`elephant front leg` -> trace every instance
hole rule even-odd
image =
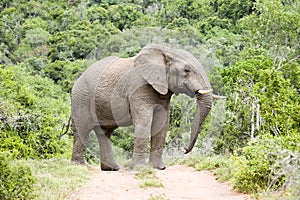
[[[163,148],[165,141],[166,136],[166,132],[164,131],[160,132],[162,133],[157,133],[157,134],[151,137],[151,142],[150,157],[150,161],[149,161],[152,166],[157,169],[164,170],[166,167],[162,160]]]
[[[149,138],[142,138],[139,136],[135,136],[134,139],[134,145],[133,156],[132,161],[131,168],[133,168],[136,166],[142,166],[146,165],[146,159],[148,156],[148,150]]]
[[[134,136],[134,143],[133,156],[132,161],[131,168],[133,168],[136,166],[142,166],[146,165],[146,159],[148,156],[149,147],[148,149],[149,143],[149,141],[150,129],[146,127],[135,127]]]
[[[166,168],[162,160],[163,149],[166,137],[167,131],[168,131],[169,119],[168,110],[163,108],[164,107],[160,106],[156,109],[155,109],[153,121],[151,130],[151,140],[150,159],[150,163],[153,167],[158,169],[163,170]]]
[[[132,168],[136,166],[141,166],[146,165],[146,158],[148,158],[149,153],[149,138],[151,133],[151,129],[152,115],[151,109],[148,109],[148,110],[139,115],[135,115],[134,126],[134,142],[133,157],[131,167]]]

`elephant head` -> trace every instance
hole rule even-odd
[[[185,153],[189,153],[194,146],[203,123],[211,108],[212,102],[212,91],[210,83],[202,66],[199,62],[193,55],[186,51],[173,49],[164,46],[156,45],[151,45],[144,47],[135,59],[135,66],[143,69],[141,74],[146,82],[151,85],[156,91],[162,95],[165,95],[170,92],[176,95],[182,93],[196,99],[197,107],[191,128],[190,142],[187,148]]]

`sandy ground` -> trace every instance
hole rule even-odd
[[[209,171],[196,172],[193,168],[179,165],[166,167],[166,170],[156,172],[156,175],[162,183],[164,187],[156,188],[140,188],[138,184],[144,181],[133,179],[136,172],[128,171],[122,169],[117,172],[104,172],[99,169],[95,169],[96,173],[89,183],[89,184],[84,187],[79,189],[70,195],[70,199],[90,200],[128,200],[126,199],[135,200],[147,200],[151,197],[165,197],[160,199],[179,200],[252,200],[249,196],[243,194],[239,194],[231,190],[231,186],[226,183],[221,183],[217,182],[215,176]]]

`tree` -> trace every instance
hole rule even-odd
[[[82,20],[84,21],[79,21],[73,24],[68,26],[67,30],[57,33],[50,38],[51,48],[49,54],[49,58],[51,61],[62,60],[67,60],[74,61],[77,59],[83,59],[93,50],[94,50],[98,43],[111,34],[116,32],[116,29],[108,24],[102,25],[97,21],[92,24],[86,20]]]
[[[81,74],[87,68],[86,64],[84,60],[77,60],[73,62],[69,61],[58,61],[60,60],[53,62],[48,64],[44,69],[43,74],[47,77],[51,79],[57,84],[61,86],[62,90],[70,94],[74,83]]]
[[[118,29],[122,31],[122,30],[131,28],[134,22],[138,20],[142,15],[142,11],[140,6],[135,5],[131,4],[122,5],[118,4],[120,5],[111,5],[108,10],[110,18],[110,20]]]
[[[255,8],[253,13],[247,17],[241,20],[242,29],[246,31],[246,33],[250,40],[248,44],[250,47],[255,48],[260,47],[268,50],[269,55],[273,57],[273,69],[276,65],[277,71],[283,68],[296,59],[299,63],[300,53],[300,43],[299,45],[300,37],[300,13],[300,1],[290,1],[272,0],[270,1],[262,0],[255,3]]]
[[[5,9],[1,12],[0,31],[1,29],[0,36],[0,42],[4,47],[5,45],[4,52],[2,49],[0,50],[9,60],[14,61],[13,53],[21,42],[21,40],[23,36],[23,30],[21,24],[22,24],[24,19],[24,15],[23,14],[19,12],[19,10],[14,7],[10,7]]]
[[[245,1],[237,0],[214,0],[210,1],[210,6],[212,6],[215,14],[221,19],[225,19],[223,18],[229,19],[232,24],[236,24],[237,21],[242,18],[252,13],[252,8],[255,1],[256,0],[249,0]]]
[[[279,136],[291,135],[296,134],[300,131],[298,126],[300,110],[299,107],[299,94],[296,89],[291,83],[290,79],[286,79],[283,73],[274,69],[272,59],[261,55],[254,55],[256,51],[252,52],[252,57],[250,55],[251,51],[247,51],[249,57],[237,63],[234,67],[226,68],[221,70],[221,77],[223,77],[224,88],[223,89],[228,97],[227,104],[227,117],[222,136],[219,141],[217,149],[224,145],[226,146],[225,149],[233,150],[237,147],[246,145],[249,138],[254,139],[256,136],[268,134]]]
[[[49,49],[48,45],[47,45],[50,34],[46,30],[39,28],[36,28],[26,31],[26,35],[19,47],[15,52],[15,58],[17,62],[21,62],[28,58],[32,58],[33,57],[38,58],[42,58],[45,62],[47,59],[47,57]]]

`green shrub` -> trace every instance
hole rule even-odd
[[[1,152],[0,155],[0,189],[1,187],[0,194],[0,199],[6,200],[11,199],[32,199],[33,197],[33,187],[35,180],[33,176],[29,167],[25,165],[15,164],[11,161],[16,158],[16,154],[12,154],[7,152]]]
[[[233,173],[234,175],[233,181],[234,187],[239,191],[250,193],[257,193],[268,189],[279,190],[284,186],[291,186],[290,183],[299,181],[299,176],[296,176],[295,170],[299,170],[300,166],[299,158],[300,146],[299,147],[300,137],[296,134],[292,136],[281,137],[265,136],[259,139],[251,141],[248,146],[244,147],[239,154],[233,157],[234,161],[235,159],[234,166],[235,169]],[[289,187],[293,192],[294,188]]]
[[[127,127],[129,128],[121,128],[117,129],[111,137],[112,142],[115,146],[120,148],[124,150],[128,155],[132,155],[133,151],[134,136],[133,135],[133,128],[131,127]]]
[[[296,70],[288,70],[299,67],[294,63],[288,63],[285,67],[289,73],[288,75],[281,71],[275,69],[273,58],[263,55],[266,54],[265,50],[259,49],[247,49],[240,54],[241,58],[244,58],[231,67],[222,69],[220,83],[224,82],[223,90],[226,94],[226,117],[224,125],[219,138],[216,141],[215,151],[219,153],[228,151],[232,152],[236,149],[247,145],[248,140],[252,137],[257,136],[262,136],[266,134],[271,134],[275,136],[287,136],[299,131],[299,92],[297,92],[297,84],[295,84],[296,77],[299,77],[299,72]]]
[[[56,156],[60,156],[64,153],[70,152],[70,146],[69,138],[64,137],[62,138],[58,137],[61,131],[63,124],[68,118],[70,108],[69,103],[70,101],[68,95],[64,93],[60,87],[54,84],[52,80],[30,73],[21,66],[13,66],[4,68],[0,67],[0,86],[1,90],[0,97],[0,150],[7,151],[17,150],[19,152],[18,157],[45,158]],[[64,156],[68,156],[66,153]]]
[[[214,170],[220,168],[226,167],[230,165],[231,160],[228,158],[224,156],[205,156],[197,155],[195,156],[190,156],[182,161],[181,163],[194,168],[199,171],[204,170]]]
[[[84,60],[77,60],[73,62],[69,61],[57,61],[50,63],[44,68],[44,75],[51,79],[57,84],[61,86],[62,90],[70,94],[74,83],[86,68],[88,66],[85,66]]]
[[[255,149],[256,148],[252,146],[248,146],[243,148],[243,152],[241,156],[234,157],[235,163],[234,184],[234,188],[242,192],[252,193],[256,193],[261,190],[267,188],[268,184],[268,176],[271,171],[270,167],[272,163],[265,157],[266,153],[263,149],[259,150]]]

